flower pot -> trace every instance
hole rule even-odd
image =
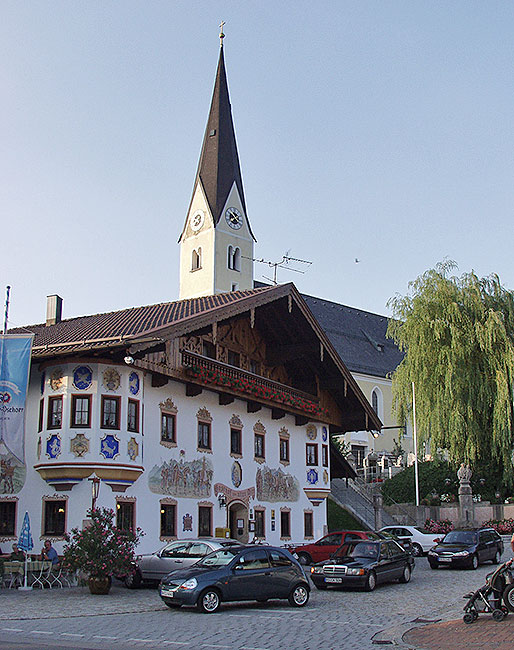
[[[91,594],[100,595],[105,595],[109,593],[111,585],[111,576],[96,577],[92,576],[88,578],[88,583],[89,589]]]

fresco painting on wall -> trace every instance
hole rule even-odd
[[[299,497],[299,485],[298,481],[294,476],[284,473],[280,468],[274,469],[265,466],[257,470],[256,478],[257,496],[257,500],[262,501],[274,502],[285,501],[298,501]]]
[[[213,473],[212,462],[204,457],[190,462],[172,460],[153,467],[149,475],[149,489],[155,493],[175,496],[197,498],[210,496]]]
[[[19,492],[25,483],[26,473],[26,466],[17,459],[12,454],[6,453],[0,453],[0,493],[5,494],[15,494]]]

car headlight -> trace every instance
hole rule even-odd
[[[364,575],[365,573],[364,569],[360,568],[348,568],[347,571],[347,575]]]
[[[467,551],[462,551],[460,552],[454,553],[454,557],[464,557],[469,555],[470,553]]]
[[[314,574],[318,574],[323,573],[323,567],[313,566],[311,568],[311,573]]]
[[[181,589],[190,590],[194,589],[196,588],[198,584],[196,578],[192,578],[184,582],[180,587]]]

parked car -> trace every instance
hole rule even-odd
[[[330,560],[315,564],[311,568],[311,579],[316,587],[322,591],[330,587],[354,586],[363,587],[368,591],[374,590],[377,584],[394,580],[398,580],[403,583],[409,582],[415,565],[414,557],[408,553],[394,540],[373,541],[369,540],[360,540],[343,544],[334,554]]]
[[[171,542],[156,552],[137,556],[133,572],[124,578],[125,585],[129,588],[138,588],[143,582],[152,583],[157,583],[165,576],[173,570],[190,566],[215,550],[235,545],[242,546],[239,542],[231,539],[217,538],[197,538],[199,539],[179,540]]]
[[[393,534],[388,531],[381,531],[376,534],[382,539],[392,539],[395,541],[408,553],[415,555],[413,551],[413,546],[411,541],[409,537],[399,538]]]
[[[412,544],[412,551],[415,556],[420,556],[424,553],[428,552],[441,538],[441,534],[430,533],[422,528],[415,526],[397,526],[387,526],[380,529],[380,532],[389,532],[399,539],[409,539]]]
[[[292,606],[302,607],[308,602],[310,591],[309,583],[302,567],[298,562],[287,550],[269,546],[256,547],[252,546],[239,547],[231,546],[215,551],[187,569],[173,571],[161,581],[159,588],[160,595],[165,604],[171,608],[183,605],[196,605],[200,611],[207,613],[215,612],[222,602],[252,600],[263,602],[274,598],[287,599]]]
[[[454,530],[446,534],[439,544],[429,551],[428,560],[431,568],[436,569],[441,566],[477,568],[483,562],[490,561],[494,564],[498,564],[504,549],[503,541],[499,534],[492,528],[481,528],[483,529]]]
[[[315,542],[297,546],[288,546],[290,552],[296,554],[300,563],[306,565],[323,561],[329,559],[332,554],[344,543],[354,540],[370,539],[375,540],[380,539],[380,535],[372,531],[342,531],[332,532],[324,536]]]

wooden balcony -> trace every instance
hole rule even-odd
[[[226,392],[242,394],[248,400],[266,404],[272,403],[274,407],[296,413],[301,413],[313,416],[311,419],[325,420],[327,416],[326,410],[320,407],[318,397],[241,369],[186,350],[181,350],[182,365],[189,376],[198,383],[207,385],[213,388],[223,388]]]

